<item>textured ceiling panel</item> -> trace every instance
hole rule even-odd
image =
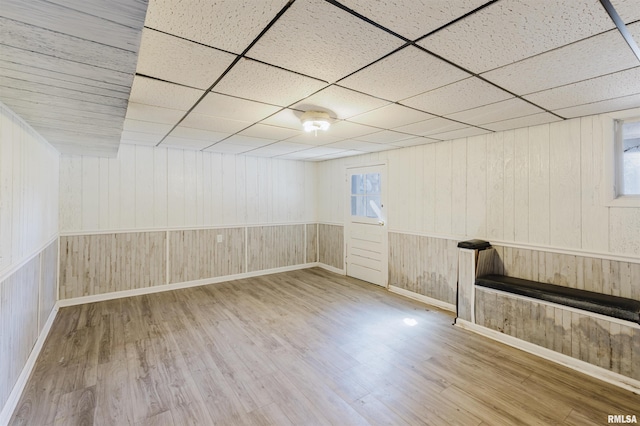
[[[402,41],[366,22],[361,20],[323,0],[297,0],[286,12],[251,49],[248,53],[249,57],[330,82],[335,81],[357,70],[402,45]],[[322,16],[322,19],[308,19],[313,16]]]
[[[444,115],[465,110],[507,99],[514,96],[494,86],[475,77],[472,77],[422,94],[414,97],[403,100],[401,103],[436,115]]]
[[[620,72],[540,92],[525,96],[525,98],[549,110],[553,110],[611,99],[640,93],[640,65],[638,67]]]
[[[568,84],[633,67],[638,64],[638,60],[617,29],[606,33],[559,48],[483,74],[485,78],[513,92],[521,94],[527,94]],[[593,52],[599,52],[596,59]],[[640,28],[640,24],[636,24],[635,29]]]
[[[306,97],[327,85],[318,80],[307,77],[251,60],[242,60],[215,86],[214,90],[221,93],[265,103],[282,106],[287,106]]]
[[[207,89],[225,70],[233,61],[236,56],[231,54],[173,36],[148,29],[143,29],[141,45],[136,73],[200,89]]]
[[[284,127],[296,130],[302,129],[301,118],[303,112],[291,109],[284,109],[262,121],[263,124],[273,125],[275,126]]]
[[[169,124],[173,125],[178,123],[178,122],[184,115],[184,111],[142,104],[133,102],[129,102],[126,115],[127,119],[146,121],[157,123]]]
[[[543,111],[539,108],[527,102],[520,99],[515,98],[507,100],[457,113],[449,115],[448,117],[459,121],[476,125],[481,125],[485,124],[539,113]]]
[[[210,46],[240,54],[286,4],[288,0],[220,0],[216,1],[202,0],[154,0],[150,2],[145,25],[148,27],[172,34]]]
[[[250,122],[254,123],[282,109],[276,106],[247,100],[216,93],[209,92],[204,98],[193,110],[193,112],[202,114],[212,116]]]
[[[412,139],[416,139],[414,135],[387,130],[379,131],[378,132],[353,138],[355,139],[368,142],[376,143],[380,143],[384,144],[393,143],[411,138]]]
[[[136,76],[131,89],[130,102],[172,109],[187,111],[202,95],[204,91],[139,76]]]
[[[302,132],[299,130],[295,130],[287,128],[274,126],[263,124],[256,124],[238,133],[241,135],[253,137],[259,137],[274,140],[282,140],[290,138],[300,134]]]
[[[166,139],[173,137],[195,140],[207,141],[210,145],[211,144],[218,142],[230,136],[230,133],[214,132],[214,131],[192,128],[181,125],[175,128]],[[163,146],[167,141],[167,140],[163,141]]]
[[[633,95],[617,98],[576,106],[555,110],[554,112],[559,115],[566,118],[571,118],[622,110],[636,108],[640,105],[640,93]]]
[[[423,137],[412,137],[412,138],[400,140],[401,141],[392,142],[391,145],[398,147],[406,147],[422,145],[429,143],[437,142],[439,140]]]
[[[187,138],[174,136],[169,136],[163,140],[162,147],[183,149],[202,150],[214,143],[207,140]]]
[[[473,72],[479,73],[512,63],[525,58],[547,51],[614,28],[614,24],[598,1],[586,0],[559,1],[555,0],[522,1],[517,0],[501,0],[423,40],[419,44],[431,51]]]
[[[449,64],[415,47],[407,47],[364,69],[341,81],[340,85],[392,101],[398,101],[445,85],[466,78],[468,74]]]
[[[364,152],[377,152],[387,150],[391,148],[385,145],[355,140],[344,140],[327,145],[328,148],[333,148],[349,150],[356,150]]]
[[[389,0],[373,2],[369,0],[342,0],[341,3],[359,13],[399,34],[407,39],[414,40],[468,13],[484,4],[487,0],[460,0],[456,1],[446,0],[421,0],[406,2],[400,2],[396,0]]]
[[[184,119],[180,124],[187,127],[233,134],[242,130],[252,125],[251,122],[242,121],[227,119],[229,118],[214,117],[202,114],[191,112]]]
[[[494,131],[500,131],[537,125],[560,121],[561,121],[561,118],[546,112],[530,115],[507,120],[484,124],[483,127]]]
[[[241,154],[248,151],[254,149],[253,147],[239,144],[231,142],[221,142],[205,149],[205,151],[210,152],[222,154]]]
[[[315,110],[321,110],[329,113],[331,117],[341,119],[346,119],[383,106],[390,102],[334,85],[332,85],[315,94],[310,96],[303,101],[293,106],[295,108],[302,111]]]
[[[462,129],[463,128],[468,127],[468,125],[439,117],[395,128],[396,131],[422,136]]]
[[[425,120],[433,117],[433,115],[397,104],[391,104],[375,110],[351,118],[349,121],[386,129],[393,128],[416,122]]]
[[[236,134],[224,140],[223,143],[228,144],[234,144],[246,146],[252,149],[272,144],[275,142],[271,139],[259,138]]]
[[[640,20],[640,5],[637,0],[611,0],[611,3],[614,7],[618,14],[621,18],[626,24]]]
[[[450,140],[469,137],[475,136],[483,134],[490,133],[490,130],[473,127],[465,127],[465,128],[448,131],[440,133],[430,134],[430,137],[435,139],[442,140]]]

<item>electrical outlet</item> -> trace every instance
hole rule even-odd
[[[217,243],[219,243],[223,242],[223,236],[222,234],[218,234],[217,237]]]

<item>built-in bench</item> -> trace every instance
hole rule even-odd
[[[475,285],[554,303],[633,322],[640,324],[640,301],[617,296],[602,294],[589,291],[505,276],[501,275],[488,275],[476,278]]]

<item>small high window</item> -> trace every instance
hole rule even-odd
[[[640,118],[618,121],[616,126],[617,132],[616,166],[617,170],[616,175],[617,175],[616,190],[618,196],[636,195],[640,195]]]

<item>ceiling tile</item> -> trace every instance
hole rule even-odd
[[[123,130],[125,131],[140,132],[153,134],[165,136],[170,130],[174,126],[170,124],[163,124],[145,121],[129,119],[124,120]]]
[[[483,124],[531,115],[542,112],[543,110],[527,102],[517,98],[511,99],[484,106],[453,114],[448,115],[449,118],[474,125],[483,125]]]
[[[251,49],[248,53],[249,57],[324,80],[329,82],[333,82],[359,69],[402,45],[403,41],[374,26],[323,0],[297,0]]]
[[[320,81],[281,69],[251,60],[245,59],[236,64],[215,87],[216,92],[247,99],[283,106],[287,106],[306,97],[327,85]]]
[[[394,130],[415,135],[422,136],[462,129],[463,128],[468,127],[466,124],[453,121],[438,117],[431,119],[396,128]]]
[[[335,155],[340,153],[345,150],[340,149],[321,147],[313,147],[305,150],[279,156],[278,158],[285,159],[292,159],[296,160],[307,159],[327,155]]]
[[[501,131],[521,128],[554,122],[563,120],[562,119],[552,114],[545,112],[541,113],[535,114],[517,118],[486,124],[482,126],[495,131]]]
[[[233,120],[225,118],[216,117],[190,112],[180,124],[182,126],[230,134],[238,132],[248,127],[253,123],[250,122]]]
[[[192,128],[181,125],[174,128],[168,137],[172,137],[190,139],[195,140],[208,141],[208,145],[223,140],[231,135],[228,133],[224,133]]]
[[[379,1],[373,2],[369,0],[341,0],[342,4],[381,25],[410,40],[414,40],[460,17],[484,4],[487,0],[464,0],[452,1],[448,0],[412,1],[400,4],[396,1]]]
[[[233,61],[236,56],[222,51],[150,29],[146,28],[143,31],[136,72],[148,76],[201,89],[208,89]]]
[[[336,154],[330,154],[317,157],[314,157],[314,158],[310,160],[315,162],[324,161],[332,159],[350,157],[354,156],[363,155],[363,151],[351,150],[344,150]]]
[[[160,142],[164,136],[164,134],[157,134],[141,132],[131,131],[123,131],[121,137],[121,142],[124,142],[132,144],[141,144],[154,146]]]
[[[341,140],[342,138],[336,137],[332,135],[330,130],[328,131],[320,131],[316,134],[313,132],[308,133],[306,132],[302,132],[295,136],[286,141],[296,143],[310,145],[323,145]]]
[[[568,1],[544,0],[525,2],[517,0],[502,0],[491,5],[474,14],[451,25],[419,42],[421,46],[473,72],[479,73],[515,62],[522,59],[559,47],[613,28],[614,24],[599,2],[590,0],[578,0]]]
[[[536,104],[549,110],[554,110],[611,99],[640,93],[640,67],[631,69],[584,81],[540,92],[525,96],[525,98]]]
[[[630,68],[638,64],[638,60],[630,49],[618,30],[613,30],[606,33],[559,48],[483,74],[483,77],[510,91],[523,95],[563,85]]]
[[[249,151],[246,155],[258,156],[271,157],[288,154],[290,153],[304,150],[309,147],[306,145],[299,144],[287,142],[276,142],[276,143]]]
[[[309,97],[293,107],[301,111],[316,110],[326,111],[332,118],[344,119],[381,107],[390,102],[338,86],[332,85]]]
[[[470,76],[469,74],[417,48],[409,46],[354,74],[340,81],[340,85],[392,101],[397,101],[434,89]]]
[[[637,0],[611,0],[611,3],[618,14],[625,23],[628,24],[632,22],[640,20],[640,6]]]
[[[565,118],[571,118],[604,113],[628,109],[637,108],[640,104],[640,93],[633,95],[597,102],[571,107],[555,110],[553,112]]]
[[[225,154],[240,154],[249,151],[253,149],[253,147],[249,146],[231,143],[224,141],[207,148],[203,151]]]
[[[347,121],[349,121],[381,128],[393,128],[425,120],[434,117],[433,115],[397,104],[391,104],[351,118]]]
[[[201,150],[214,143],[206,140],[186,138],[173,136],[167,136],[163,141],[161,145],[163,147],[184,149]]]
[[[193,110],[193,112],[218,117],[254,123],[259,121],[281,109],[280,107],[221,94],[217,93],[209,92]]]
[[[130,93],[129,102],[130,102],[186,111],[191,108],[204,92],[204,91],[144,77],[135,75]]]
[[[331,125],[327,132],[330,136],[343,139],[360,137],[366,135],[380,131],[379,129],[373,127],[351,122],[345,121],[340,121]]]
[[[413,137],[413,138],[401,140],[396,142],[390,144],[397,147],[405,147],[421,145],[437,142],[438,140],[428,138],[424,137]]]
[[[287,128],[274,126],[263,124],[256,124],[238,133],[241,135],[259,138],[274,140],[281,140],[296,136],[302,132],[299,130],[295,130]]]
[[[302,130],[301,117],[304,112],[291,109],[284,109],[262,121],[263,124],[273,125],[275,126],[284,127],[296,130]]]
[[[476,77],[472,77],[404,100],[400,103],[437,115],[445,115],[508,99],[514,96]]]
[[[211,46],[240,54],[259,34],[289,0],[219,0],[214,2],[203,0],[154,0],[149,3],[145,22],[145,26]]]
[[[430,135],[430,137],[445,141],[450,140],[475,136],[483,134],[491,133],[490,130],[483,129],[475,127],[464,127],[466,128],[440,133]]]
[[[402,140],[411,139],[415,138],[415,136],[409,134],[397,132],[389,130],[384,130],[362,136],[353,138],[355,139],[368,142],[377,143],[384,143],[382,144],[398,142]]]
[[[129,102],[126,114],[126,118],[129,119],[147,121],[156,123],[169,124],[174,125],[183,117],[185,113],[184,111],[142,104],[131,102]]]
[[[354,140],[344,140],[337,142],[333,143],[326,146],[328,148],[342,149],[349,150],[356,150],[364,152],[377,152],[391,149],[397,147],[390,147],[386,145]]]
[[[227,144],[234,144],[246,146],[254,148],[265,146],[274,143],[274,141],[270,139],[259,138],[247,136],[237,134],[231,136],[223,141]]]

